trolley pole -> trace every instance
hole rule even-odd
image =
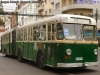
[[[96,23],[97,25],[98,15],[98,8],[96,8],[95,19],[96,17]]]

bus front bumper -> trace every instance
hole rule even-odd
[[[57,63],[57,67],[66,67],[64,68],[69,67],[84,67],[93,66],[97,66],[99,62],[87,62],[83,63]]]

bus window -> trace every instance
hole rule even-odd
[[[31,42],[33,39],[32,37],[33,33],[32,34],[33,30],[31,27]]]
[[[26,41],[28,40],[27,36],[28,38],[28,33],[26,28]]]
[[[33,40],[36,40],[36,34],[35,27],[33,27]]]
[[[54,29],[54,27],[55,29],[54,24],[52,24],[52,31],[51,36],[52,34],[52,40],[56,39],[55,38],[55,36],[54,31],[55,33]]]
[[[24,42],[26,38],[26,36],[25,38],[26,34],[25,29],[24,30]]]
[[[6,41],[8,44],[9,40],[9,34],[7,34],[6,37]]]
[[[27,41],[27,29],[24,29],[24,41]]]
[[[19,29],[17,32],[17,41],[19,41]]]
[[[48,40],[51,40],[51,24],[48,24]]]
[[[23,41],[23,29],[20,30],[20,36],[19,34],[20,40],[21,41]]]
[[[57,26],[57,38],[58,40],[62,40],[64,36],[63,37],[63,32],[61,23],[58,23]]]
[[[37,27],[33,27],[33,40],[39,40],[39,32],[38,25]]]
[[[46,40],[46,27],[47,26],[43,25],[39,27],[39,32],[40,30],[39,35],[39,40]]]
[[[81,34],[82,30],[82,26],[79,24],[63,24],[63,28],[64,34],[65,39],[70,40],[82,40],[82,32]]]
[[[83,28],[84,34],[83,32],[84,36],[84,39],[87,40],[94,40],[96,35],[95,36],[96,29],[95,31],[95,26],[86,26],[86,24]]]
[[[30,28],[28,28],[28,41],[30,41],[30,36],[31,38],[30,33]]]

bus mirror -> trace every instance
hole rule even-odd
[[[98,47],[100,47],[100,44],[98,44]]]

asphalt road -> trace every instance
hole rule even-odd
[[[22,62],[22,63],[18,61],[16,57],[3,57],[5,56],[0,53],[0,75],[100,75],[100,62],[99,65],[96,67],[89,67],[85,69],[63,69],[57,70],[59,69],[49,68],[49,66],[46,70],[42,70],[35,65],[34,62],[30,61],[26,61]],[[100,51],[99,53],[99,61],[100,59]]]

